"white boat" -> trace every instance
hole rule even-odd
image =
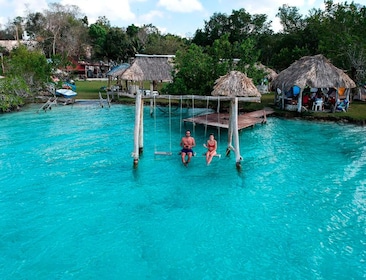
[[[76,92],[70,89],[57,89],[56,92],[56,96],[61,96],[65,98],[72,98],[76,96],[77,94]]]

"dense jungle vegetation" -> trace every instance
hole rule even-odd
[[[0,75],[5,76],[0,82],[0,111],[13,110],[44,89],[55,69],[59,68],[63,69],[74,61],[103,61],[111,66],[130,61],[136,54],[176,54],[174,81],[166,90],[170,93],[209,95],[216,79],[233,69],[243,71],[257,84],[264,75],[254,67],[255,62],[259,62],[279,72],[301,57],[321,53],[336,66],[342,69],[359,85],[365,84],[366,57],[364,53],[366,49],[366,6],[354,2],[335,3],[330,0],[325,2],[325,10],[316,9],[310,10],[308,15],[301,15],[298,8],[286,5],[279,7],[277,15],[282,25],[282,30],[275,33],[271,28],[271,23],[265,14],[249,14],[245,9],[233,10],[231,14],[215,13],[205,22],[203,27],[197,29],[192,38],[183,38],[173,34],[162,34],[152,23],[141,26],[132,25],[125,27],[112,26],[106,16],[100,16],[96,23],[90,24],[77,6],[51,3],[44,12],[30,13],[24,17],[18,17],[4,26],[0,26],[0,40],[18,40],[25,30],[33,47],[21,46],[10,51],[0,47],[1,70]]]

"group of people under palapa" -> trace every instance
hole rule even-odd
[[[184,137],[183,135],[180,144],[181,148],[182,146],[181,155],[182,162],[186,167],[191,160],[191,159],[194,154],[193,149],[196,145],[194,137],[191,136],[191,134],[190,130],[187,130]],[[202,145],[207,149],[205,156],[206,154],[206,162],[208,166],[211,163],[212,159],[216,154],[217,146],[217,142],[214,137],[214,134],[210,134],[209,138],[205,144]]]
[[[336,88],[330,88],[326,90],[319,88],[313,88],[307,87],[303,90],[302,105],[308,110],[314,110],[315,106],[313,105],[319,105],[319,111],[324,111],[325,109],[334,110],[334,106],[337,111],[346,111],[348,107],[348,101],[346,98],[342,100],[336,100]],[[287,99],[287,103],[293,105],[297,105],[298,94],[300,93],[300,88],[294,85],[286,94]],[[340,96],[344,96],[344,88],[340,88],[338,91]]]

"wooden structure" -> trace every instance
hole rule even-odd
[[[250,78],[248,78],[245,74],[238,71],[232,71],[226,75],[221,77],[215,81],[215,85],[213,90],[211,94],[214,96],[225,96],[230,98],[230,108],[228,130],[228,146],[226,154],[228,154],[232,149],[235,153],[237,169],[241,167],[240,163],[242,159],[240,152],[239,136],[238,109],[238,97],[245,97],[254,99],[259,98],[260,99],[261,95]]]
[[[208,100],[216,99],[217,100],[230,100],[230,114],[226,117],[228,120],[227,124],[228,132],[228,142],[227,155],[232,149],[235,153],[236,157],[236,166],[240,168],[240,162],[242,158],[240,154],[239,135],[238,136],[239,127],[251,126],[258,122],[258,118],[257,120],[246,118],[246,126],[243,119],[239,126],[238,111],[238,104],[239,100],[250,102],[260,102],[261,94],[250,79],[243,73],[236,71],[231,71],[230,73],[217,79],[211,96],[163,96],[159,95],[159,99],[164,98],[174,99],[175,98],[183,99],[184,98]],[[122,79],[134,81],[135,82],[150,81],[150,91],[153,92],[154,81],[172,81],[171,74],[173,70],[172,60],[174,56],[138,55],[132,65],[122,74]],[[132,155],[134,166],[137,167],[140,155],[143,151],[143,99],[149,98],[151,108],[153,105],[154,96],[143,96],[142,91],[136,91],[136,95],[131,95],[135,92],[130,92],[130,95],[136,98],[135,109],[134,147]],[[234,143],[232,145],[232,138]]]
[[[112,80],[116,79],[117,80],[116,83],[117,86],[122,87],[121,80],[122,82],[122,76],[125,71],[130,67],[130,64],[126,63],[123,63],[119,65],[111,69],[111,70],[106,73],[106,75],[108,78],[107,90],[110,90],[112,87]]]
[[[136,54],[136,56],[130,67],[125,70],[120,78],[127,81],[131,81],[135,84],[130,85],[130,90],[129,92],[133,94],[137,92],[137,88],[141,87],[142,81],[150,81],[150,92],[154,92],[154,86],[159,82],[171,82],[172,80],[173,63],[174,55],[142,55]]]
[[[275,90],[277,99],[277,94],[281,91],[281,108],[285,109],[285,92],[289,91],[294,86],[300,87],[300,94],[298,94],[297,105],[297,111],[302,112],[302,101],[303,91],[306,86],[313,88],[333,88],[337,89],[336,96],[336,101],[338,98],[338,93],[339,89],[346,89],[346,95],[349,101],[349,94],[350,88],[356,87],[356,85],[352,79],[340,69],[331,64],[329,60],[320,54],[313,56],[307,56],[303,57],[289,66],[288,68],[279,73],[277,77],[275,77],[271,83],[271,87]]]
[[[190,122],[196,124],[201,124],[216,127],[228,129],[230,124],[229,114],[217,113],[211,113],[213,114],[201,115],[183,119],[183,122]],[[238,115],[238,131],[246,128],[255,126],[257,124],[262,124],[266,122],[267,115],[273,114],[274,110],[270,108],[265,108],[265,109]]]
[[[144,81],[150,81],[150,92],[154,92],[154,85],[158,82],[166,81],[167,82],[172,81],[173,61],[174,55],[136,55],[136,56],[130,67],[123,72],[121,79],[135,83],[131,87],[129,92],[136,100],[135,106],[136,104],[134,139],[134,149],[132,155],[134,159],[134,166],[137,166],[139,158],[139,154],[143,152],[143,109],[142,92],[138,90],[139,86],[136,82],[141,84]],[[153,99],[150,97],[150,106],[152,106]]]

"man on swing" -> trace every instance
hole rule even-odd
[[[182,162],[186,167],[189,162],[190,162],[192,155],[193,157],[193,152],[192,148],[195,147],[195,140],[191,135],[191,134],[190,130],[187,130],[184,137],[182,137],[180,145],[183,149],[181,150],[181,154]],[[186,156],[188,157],[186,160]]]

